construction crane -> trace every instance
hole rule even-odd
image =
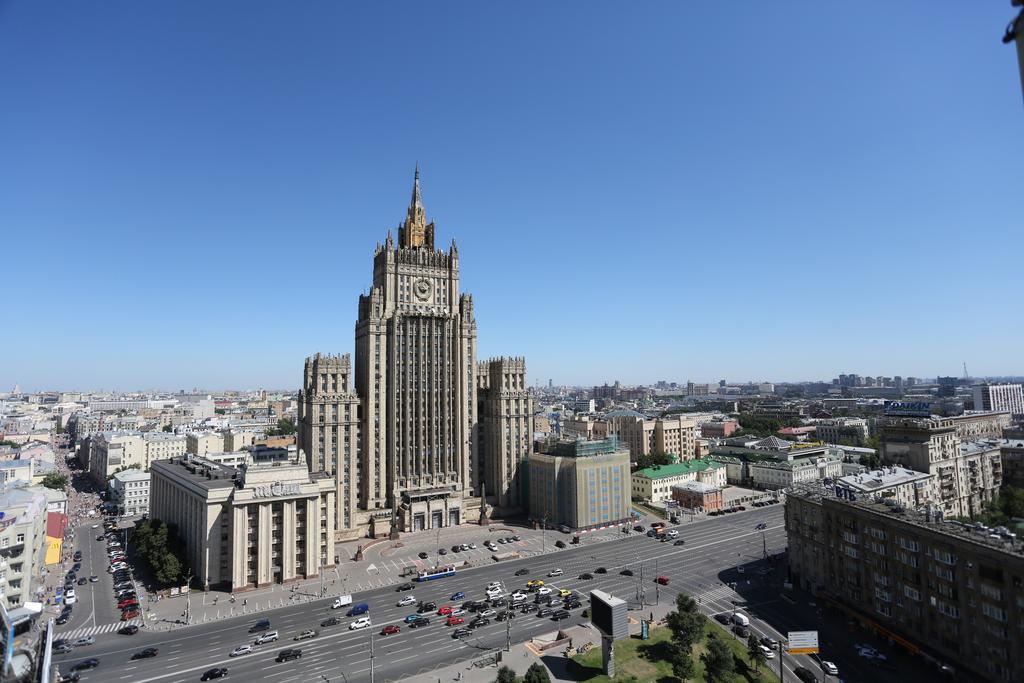
[[[964,361],[963,366],[963,377],[965,380],[969,379],[969,376],[966,364]]]

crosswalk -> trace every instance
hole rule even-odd
[[[134,619],[125,622],[121,622],[91,627],[83,627],[66,632],[58,634],[58,638],[72,639],[109,633],[116,631],[126,626],[131,625],[142,626],[142,621],[138,619]]]

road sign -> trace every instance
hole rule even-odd
[[[787,633],[788,645],[787,650],[789,654],[793,655],[804,654],[816,654],[819,652],[818,631],[797,631]]]

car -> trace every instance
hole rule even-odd
[[[135,625],[130,625],[122,628],[117,631],[119,635],[134,635],[139,632],[139,627]]]
[[[465,627],[461,627],[454,630],[451,635],[452,639],[457,639],[462,637],[471,633],[470,629]]]
[[[104,536],[100,535],[96,537],[96,541],[102,541],[104,538]]]
[[[534,603],[525,603],[519,608],[521,612],[525,614],[531,612],[535,611],[539,609],[538,605]]]
[[[592,574],[588,573],[583,573],[578,576],[578,580],[590,580],[594,578]]]
[[[675,546],[681,546],[685,545],[685,540],[681,539],[677,539],[673,544]]]
[[[468,600],[462,603],[461,608],[465,610],[474,610],[477,608],[481,608],[485,607],[485,603],[478,601],[472,600]]]
[[[100,664],[100,660],[96,658],[89,658],[81,661],[72,666],[70,670],[73,671],[81,671],[93,669]]]
[[[485,626],[490,624],[490,620],[482,617],[478,617],[470,622],[468,626],[471,629],[475,629],[480,627]]]
[[[525,568],[521,568],[515,572],[515,576],[521,576],[529,574],[529,570]]]
[[[665,534],[669,537],[674,538],[678,536],[678,531],[674,530],[668,530]]]
[[[418,618],[408,623],[409,628],[417,628],[431,624],[430,623],[430,619],[426,617],[419,616]]]
[[[517,542],[521,540],[520,536],[516,535],[511,536],[512,540]]]
[[[561,549],[563,549],[567,547],[566,543],[562,540],[558,540],[557,542],[556,540],[555,546]]]
[[[429,557],[427,552],[422,552],[422,551],[418,553],[418,557],[421,559],[426,559]]]
[[[338,617],[331,617],[321,622],[320,626],[323,628],[339,625],[343,622],[342,618]]]
[[[715,620],[724,625],[730,624],[732,619],[731,614],[727,613],[720,613],[714,615]]]
[[[670,582],[670,577],[663,575],[659,575],[661,576],[656,577],[655,582],[661,585],[668,585]]]
[[[734,634],[741,638],[748,638],[750,634],[749,629],[745,626],[739,624],[735,624],[732,628]]]
[[[73,604],[77,601],[77,597],[74,589],[70,589],[65,592],[64,598],[65,604],[69,604],[69,605]]]
[[[450,600],[454,601],[456,600],[460,600],[465,598],[465,593],[461,591],[455,593],[450,596]]]
[[[508,609],[497,613],[496,618],[499,621],[503,621],[514,618],[515,613],[512,609]]]
[[[81,637],[73,641],[72,645],[77,648],[80,647],[92,645],[95,643],[95,638],[92,636],[84,636],[86,637]]]
[[[407,582],[399,585],[396,589],[396,591],[404,591],[413,590],[415,586],[412,582]]]
[[[54,646],[51,651],[55,654],[67,654],[73,651],[73,647],[67,643],[62,643],[58,646]]]
[[[571,616],[570,611],[563,609],[559,609],[552,614],[551,618],[556,621],[560,620],[565,619]]]
[[[552,589],[547,586],[542,586],[538,588],[537,593],[539,595],[548,595],[552,593]]]
[[[759,643],[774,650],[778,647],[778,641],[770,636],[763,636],[759,639]]]
[[[477,544],[473,543],[470,543],[468,547],[471,549],[477,549]]]
[[[204,672],[200,680],[205,681],[217,679],[225,677],[228,675],[228,669],[223,667],[214,667]]]
[[[122,613],[120,620],[123,621],[127,621],[139,617],[140,615],[139,611],[135,610],[129,610],[131,611],[126,611]]]
[[[349,625],[349,630],[356,630],[364,628],[370,625],[370,617],[362,617],[353,621]]]
[[[99,581],[99,579],[97,575],[91,575],[88,580],[89,582],[94,583]]]
[[[766,659],[773,659],[775,656],[775,651],[772,649],[762,644],[759,644],[759,648],[762,653]]]
[[[620,575],[625,576],[633,576],[634,574],[633,570],[629,569],[624,569],[620,571]]]
[[[508,541],[504,538],[498,538],[497,541],[500,544],[506,544],[507,542]]]
[[[496,616],[496,610],[492,609],[486,609],[478,613],[480,614],[478,618],[488,618]]]
[[[737,573],[742,574],[746,573],[745,572],[745,568],[742,566],[737,566]]]
[[[564,589],[558,589],[558,596],[562,598],[566,598],[572,595],[572,591],[562,588]]]
[[[438,608],[437,613],[440,616],[450,616],[452,612],[452,606],[445,605]]]
[[[460,616],[450,616],[446,619],[445,626],[455,626],[460,625],[465,623],[465,619]]]
[[[131,658],[133,660],[146,659],[151,658],[157,656],[158,652],[157,648],[150,647],[144,649],[141,651],[133,654]]]
[[[445,555],[447,554],[447,550],[443,548],[441,548],[438,550],[438,554],[441,555]]]
[[[604,567],[599,567],[597,568],[596,568],[594,573],[599,574],[607,574],[607,569]]]
[[[575,599],[567,600],[563,603],[564,609],[576,609],[582,606],[582,604],[579,600],[574,598]]]
[[[280,651],[274,660],[278,663],[298,659],[300,659],[302,655],[302,651],[299,649],[288,648]]]
[[[825,674],[835,676],[839,676],[839,671],[837,666],[832,662],[824,659],[821,663],[821,667]]]
[[[431,601],[420,603],[417,611],[422,614],[423,613],[435,611],[438,607],[437,604]]]
[[[563,572],[563,570],[559,568],[555,568],[548,572],[547,576],[550,577],[555,577],[562,576]]]
[[[794,673],[798,679],[804,683],[817,683],[817,675],[812,671],[803,667],[795,667]]]
[[[527,582],[526,587],[530,589],[534,588],[538,588],[544,586],[544,581],[540,579],[534,579]]]
[[[869,646],[859,646],[855,645],[859,655],[867,659],[875,659],[885,661],[888,657]]]
[[[448,616],[462,616],[466,614],[467,610],[460,608],[453,608]]]
[[[470,545],[465,543],[464,543],[459,546],[460,551],[466,551],[470,550]]]
[[[518,602],[526,600],[528,598],[528,594],[521,591],[516,591],[510,596],[514,602]]]
[[[292,639],[295,641],[300,641],[314,638],[318,636],[318,632],[315,630],[309,629],[303,631],[297,635]]]
[[[404,619],[405,623],[411,623],[422,617],[421,614],[408,614]]]
[[[540,618],[550,617],[554,613],[552,609],[545,608],[537,610],[536,616]]]
[[[82,586],[88,583],[88,579],[85,577],[83,577],[78,579],[76,583],[77,583],[78,586]]]
[[[459,552],[461,551],[461,547],[458,545],[454,545],[451,547],[451,551],[454,552]]]
[[[261,645],[270,642],[275,642],[279,639],[279,635],[277,631],[268,631],[257,637],[254,643],[257,645]]]
[[[738,507],[738,511],[746,511],[747,508],[743,505],[739,505]]]
[[[516,540],[512,537],[506,537],[505,539],[506,543],[512,543]]]
[[[367,603],[360,603],[354,605],[347,611],[346,616],[351,617],[360,616],[369,612],[369,607]],[[345,606],[340,602],[340,598],[332,604],[332,608]]]
[[[404,597],[395,605],[400,607],[418,603],[414,596],[409,595]]]
[[[79,563],[83,559],[83,555],[81,551],[75,551],[75,552],[73,556],[73,560],[75,563]]]
[[[65,624],[69,621],[71,617],[70,613],[61,613],[55,620],[56,624],[61,625]]]

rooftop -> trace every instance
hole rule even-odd
[[[710,493],[718,490],[720,488],[704,482],[694,481],[689,481],[673,485],[672,489],[686,490],[698,493]]]
[[[859,474],[840,477],[836,481],[846,487],[860,492],[867,493],[883,490],[900,485],[929,479],[934,475],[900,467],[888,467]]]
[[[666,465],[657,465],[652,467],[639,470],[633,473],[633,476],[639,476],[650,479],[658,479],[679,476],[707,470],[713,468],[724,467],[724,464],[711,459],[697,459],[678,463]]]

